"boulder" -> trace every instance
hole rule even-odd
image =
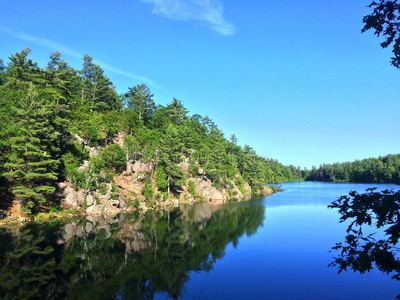
[[[146,179],[146,175],[144,174],[139,174],[137,177],[137,181],[142,182]]]
[[[213,186],[211,181],[207,179],[194,178],[190,179],[195,182],[195,186],[196,194],[200,196],[203,196],[206,201],[211,203],[218,204],[222,203],[225,201],[225,197],[223,196],[222,192]]]
[[[69,185],[64,189],[65,198],[64,201],[64,205],[70,208],[77,208],[83,205],[84,201],[84,193],[82,189],[80,189],[77,191]]]
[[[94,226],[93,225],[91,222],[86,222],[85,227],[85,232],[87,233],[91,233],[93,229]]]
[[[91,206],[96,203],[94,196],[90,194],[88,196],[87,194],[86,200],[86,204],[88,207]]]
[[[149,163],[144,163],[139,160],[137,161],[135,161],[131,168],[133,172],[133,173],[150,172],[152,169],[152,165]]]
[[[189,171],[190,164],[187,162],[185,161],[178,164],[178,165],[181,169],[182,171],[187,172]]]

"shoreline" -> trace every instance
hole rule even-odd
[[[137,207],[118,208],[114,210],[110,211],[105,211],[97,213],[93,212],[89,212],[82,210],[76,210],[72,209],[62,210],[58,213],[50,212],[44,213],[40,213],[36,215],[31,218],[18,217],[7,217],[0,220],[0,228],[5,228],[14,226],[21,227],[26,224],[38,222],[46,222],[67,219],[80,218],[94,216],[106,216],[115,215],[123,213],[130,213],[137,212],[144,213],[149,210],[166,209],[172,207],[177,207],[185,205],[190,205],[190,206],[202,204],[208,204],[212,206],[223,205],[230,203],[248,202],[257,197],[267,197],[276,193],[284,191],[279,189],[280,190],[273,191],[261,195],[253,194],[249,199],[235,202],[229,201],[222,203],[216,203],[203,201],[203,202],[180,203],[176,204],[172,203],[168,204],[163,204],[155,205],[148,207],[144,205]]]

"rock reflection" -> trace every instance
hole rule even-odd
[[[113,216],[90,217],[65,223],[59,222],[44,224],[30,224],[20,230],[14,231],[4,229],[0,231],[1,244],[0,252],[2,263],[0,275],[0,297],[7,299],[61,298],[72,299],[113,299],[117,298],[138,299],[151,299],[158,293],[166,293],[169,297],[178,298],[181,294],[191,271],[211,271],[215,261],[223,257],[226,245],[231,242],[236,245],[240,236],[254,234],[263,221],[265,211],[263,206],[237,204],[220,206],[197,206],[186,208],[176,208],[170,211],[152,211],[145,214],[124,214]]]

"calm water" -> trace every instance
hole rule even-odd
[[[134,214],[103,217],[42,225],[31,224],[22,229],[0,230],[0,298],[24,299],[29,298],[108,299],[158,299],[173,298],[196,299],[394,299],[400,292],[400,284],[377,271],[362,275],[351,272],[337,274],[337,269],[327,267],[335,253],[329,253],[331,247],[344,238],[346,225],[338,223],[339,216],[336,211],[327,209],[327,205],[350,190],[365,191],[367,187],[377,186],[381,189],[392,188],[399,190],[398,185],[343,184],[302,182],[284,184],[285,191],[260,200],[219,206],[198,205],[193,207],[177,208],[169,212],[149,212],[144,215]]]

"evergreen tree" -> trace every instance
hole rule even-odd
[[[145,84],[140,84],[133,87],[130,87],[127,93],[125,93],[126,100],[126,104],[127,108],[133,109],[138,115],[140,119],[147,123],[150,119],[155,109],[155,104],[153,100],[153,95],[149,89]]]
[[[176,165],[182,161],[182,154],[183,144],[181,140],[180,135],[176,127],[170,124],[161,139],[160,150],[161,156],[160,160],[160,164],[164,167],[165,172],[167,176],[167,187],[168,197],[172,187],[178,187],[181,185],[180,181],[183,175],[182,171],[178,165]]]
[[[6,74],[6,81],[16,89],[20,88],[21,83],[33,82],[32,83],[40,85],[44,85],[45,81],[44,74],[43,70],[38,67],[37,63],[34,63],[31,59],[27,58],[31,51],[31,48],[26,48],[21,51],[9,57],[11,62]]]
[[[50,122],[54,117],[54,105],[41,95],[40,96],[32,83],[25,97],[18,100],[13,108],[13,113],[17,118],[13,130],[14,135],[9,137],[7,140],[10,146],[8,157],[4,165],[6,172],[2,175],[12,180],[12,191],[19,201],[20,199],[27,209],[32,212],[38,208],[39,204],[44,203],[55,191],[54,183],[57,179],[57,174],[55,171],[60,160],[52,158],[52,154],[59,150],[54,146],[57,135],[53,127]]]
[[[174,124],[179,124],[179,125],[183,124],[183,122],[187,117],[188,110],[184,107],[181,101],[175,98],[174,98],[172,102],[166,106],[166,112],[167,110],[169,120]]]
[[[104,71],[98,65],[93,63],[92,57],[86,54],[83,59],[84,61],[83,68],[81,72],[82,76],[82,83],[81,98],[85,100],[89,107],[90,111],[95,111],[118,110],[121,108],[121,100],[119,96],[118,96],[112,83],[104,74]]]

